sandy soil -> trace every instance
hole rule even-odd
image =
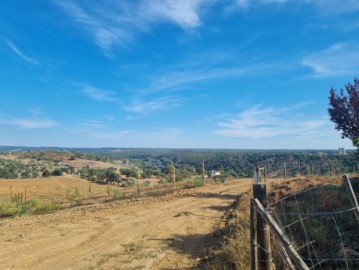
[[[251,180],[241,180],[219,185],[207,185],[195,190],[183,191],[175,196],[171,195],[158,198],[147,198],[129,201],[120,201],[107,204],[98,204],[68,209],[51,214],[36,216],[25,216],[12,219],[0,220],[0,248],[1,252],[0,261],[1,269],[155,269],[195,269],[204,249],[210,246],[216,236],[213,232],[220,226],[223,226],[222,218],[226,210],[235,200],[239,194],[249,189],[251,185]]]

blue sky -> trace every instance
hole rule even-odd
[[[352,148],[350,140],[342,140],[339,132],[335,131],[327,113],[329,91],[331,87],[339,89],[359,75],[359,0],[132,0],[124,1],[64,0],[32,1],[6,0],[1,2],[0,18],[0,145],[87,147],[139,147],[281,149],[331,149],[341,147]]]

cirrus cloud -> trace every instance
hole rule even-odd
[[[303,118],[297,110],[305,105],[304,104],[300,104],[291,108],[263,108],[259,106],[251,107],[228,119],[217,123],[218,129],[214,131],[214,133],[222,136],[239,138],[267,138],[285,135],[290,135],[301,136],[306,133],[309,133],[314,131],[319,132],[324,128],[329,128],[330,124],[325,118],[312,118],[314,119]]]

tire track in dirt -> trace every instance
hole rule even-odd
[[[106,218],[100,218],[104,221],[97,231],[96,234],[92,235],[87,239],[86,239],[82,242],[70,248],[49,256],[39,258],[33,263],[28,266],[31,268],[39,269],[40,266],[41,268],[41,264],[45,263],[50,260],[59,257],[69,257],[65,255],[71,255],[69,254],[75,253],[80,249],[84,247],[93,243],[107,232],[110,231],[113,226],[113,222],[110,219]]]

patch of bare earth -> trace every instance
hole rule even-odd
[[[252,184],[251,180],[239,180],[220,185],[209,184],[195,190],[181,191],[176,195],[169,195],[157,198],[146,198],[102,204],[98,204],[67,209],[51,214],[35,216],[23,216],[18,218],[0,220],[0,248],[1,252],[0,261],[1,269],[196,269],[198,262],[206,248],[211,245],[214,237],[213,233],[221,224],[222,218],[226,210],[236,199],[239,194],[248,190]]]

